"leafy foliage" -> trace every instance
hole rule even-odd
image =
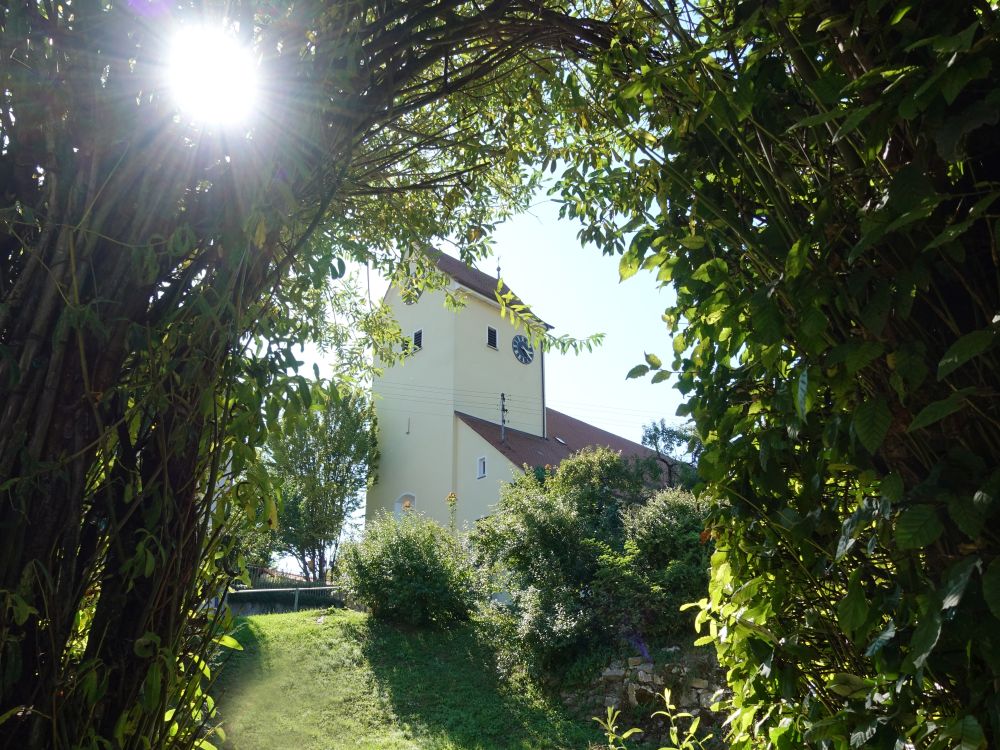
[[[658,422],[653,422],[643,427],[642,444],[654,450],[659,460],[666,466],[666,483],[671,486],[681,486],[689,490],[693,488],[697,482],[697,463],[705,446],[691,424],[679,426],[671,425],[662,419]]]
[[[634,645],[690,627],[691,618],[678,612],[680,605],[699,595],[706,585],[708,556],[700,538],[704,514],[698,511],[690,494],[668,489],[650,498],[647,464],[630,462],[605,447],[582,452],[562,462],[553,476],[526,473],[502,490],[496,513],[480,522],[471,539],[481,564],[500,571],[500,587],[512,596],[513,640],[527,666],[536,673],[553,673],[590,650],[630,643]]]
[[[1000,424],[996,392],[1000,174],[996,62],[1000,57],[996,4],[706,0],[664,4],[644,3],[660,29],[642,43],[616,45],[603,68],[579,71],[566,85],[595,93],[591,122],[602,117],[609,128],[604,144],[582,148],[561,179],[562,213],[582,220],[581,238],[619,256],[622,279],[646,269],[677,292],[664,317],[674,336],[669,371],[646,359],[638,373],[672,373],[706,447],[699,462],[700,492],[716,503],[710,522],[717,546],[699,622],[717,648],[733,691],[730,723],[732,747],[985,748],[1000,742],[1000,623],[996,606]],[[618,95],[602,99],[612,79]],[[569,146],[552,157],[574,159]]]
[[[545,85],[565,58],[608,46],[610,27],[598,20],[571,17],[557,4],[505,0],[487,5],[426,0],[278,3],[250,0],[227,3],[53,3],[22,0],[6,4],[0,18],[0,305],[0,604],[0,722],[6,748],[189,747],[204,740],[201,727],[210,710],[197,685],[225,618],[205,607],[233,579],[231,517],[237,507],[258,515],[239,481],[282,411],[309,408],[309,383],[295,374],[294,345],[327,334],[319,320],[327,296],[348,299],[347,260],[371,264],[399,280],[434,241],[455,240],[467,256],[483,252],[492,223],[524,201],[535,180],[519,164],[547,150]],[[260,62],[261,115],[246,130],[212,131],[177,116],[163,81],[165,43],[172,27],[217,17]],[[345,324],[387,349],[393,331],[383,312],[345,303]]]
[[[375,481],[378,459],[377,425],[373,405],[364,393],[315,383],[311,390],[311,408],[302,412],[288,412],[282,416],[280,430],[270,435],[265,448],[265,464],[273,487],[284,498],[278,513],[277,550],[294,556],[307,580],[324,581],[328,570],[336,561],[336,550],[347,518],[360,506],[363,492]]]
[[[466,551],[448,531],[432,520],[412,512],[405,512],[399,520],[386,513],[367,524],[363,538],[358,542],[349,543],[343,550],[340,568],[347,588],[377,619],[417,626],[442,626],[468,618],[481,594],[478,578]]]

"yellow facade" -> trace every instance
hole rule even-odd
[[[529,364],[520,363],[512,351],[512,339],[520,332],[500,317],[498,303],[454,282],[450,288],[464,293],[466,305],[456,312],[445,308],[445,291],[425,292],[414,304],[404,305],[397,290],[389,289],[386,299],[406,335],[422,334],[422,348],[399,365],[388,369],[372,384],[380,432],[379,480],[367,495],[366,519],[371,519],[381,512],[399,512],[406,505],[445,524],[450,519],[446,497],[454,491],[458,498],[456,516],[460,529],[491,513],[501,483],[510,481],[517,467],[455,416],[458,411],[496,423],[499,432],[501,393],[505,394],[508,427],[544,437],[544,355],[537,347]],[[488,326],[496,330],[496,349],[488,345]],[[485,477],[481,475],[485,457]]]

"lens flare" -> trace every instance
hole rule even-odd
[[[245,123],[253,112],[257,97],[257,65],[252,54],[223,29],[204,26],[183,28],[175,36],[170,48],[168,66],[169,88],[181,112],[195,123],[225,126]]]

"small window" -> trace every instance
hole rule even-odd
[[[397,519],[402,517],[404,513],[410,512],[415,510],[415,496],[411,493],[405,493],[398,498],[395,503],[394,514]]]
[[[413,351],[418,351],[422,349],[422,329],[414,332],[412,337],[413,347]]]
[[[487,327],[487,346],[494,349],[497,349],[497,330],[492,327]]]
[[[486,457],[479,457],[477,460],[477,479],[481,479],[486,477]]]

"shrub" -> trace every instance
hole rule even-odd
[[[352,595],[370,610],[373,617],[393,622],[412,625],[441,625],[468,618],[480,595],[475,573],[468,556],[457,540],[438,524],[418,514],[407,513],[400,519],[384,514],[368,525],[361,541],[347,545],[342,554],[340,565],[345,585]]]
[[[690,494],[673,489],[655,494],[643,480],[644,467],[630,463],[606,448],[584,451],[563,462],[553,477],[527,473],[502,490],[497,513],[479,524],[472,540],[480,563],[501,571],[502,587],[509,592],[513,603],[505,616],[516,621],[516,642],[528,667],[537,673],[560,671],[586,651],[629,643],[634,646],[675,633],[692,619],[678,612],[680,604],[700,598],[707,586],[708,554],[700,538],[702,515]]]

